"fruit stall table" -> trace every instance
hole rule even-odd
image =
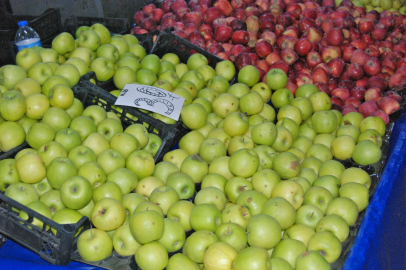
[[[406,224],[405,212],[406,204],[405,190],[406,182],[406,113],[403,114],[396,123],[390,140],[388,160],[380,181],[376,190],[367,209],[359,231],[345,263],[343,269],[348,270],[369,269],[404,269],[404,263],[406,252],[405,244],[406,238],[405,230]],[[0,261],[1,269],[39,269],[43,270],[72,269],[101,269],[95,267],[76,262],[72,262],[66,266],[54,266],[42,260],[39,256],[17,244],[8,240],[0,249]]]

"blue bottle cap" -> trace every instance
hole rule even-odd
[[[27,25],[27,21],[21,21],[19,22],[18,23],[19,28],[20,27],[25,26]]]

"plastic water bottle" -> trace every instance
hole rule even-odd
[[[30,48],[36,46],[42,47],[41,43],[40,38],[36,31],[27,25],[27,21],[20,21],[18,24],[19,28],[16,34],[15,41],[18,51],[19,51],[25,48]]]

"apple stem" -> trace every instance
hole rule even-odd
[[[93,238],[92,233],[92,224],[90,224],[90,228],[91,226],[90,230],[91,238]]]
[[[314,213],[313,211],[310,217],[311,218],[312,218]]]

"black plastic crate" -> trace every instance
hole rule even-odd
[[[0,230],[2,243],[4,243],[6,237],[27,248],[37,254],[43,259],[51,264],[60,265],[66,265],[71,261],[70,252],[77,240],[76,233],[83,229],[90,226],[90,224],[87,217],[83,217],[75,224],[59,224],[51,220],[22,204],[8,197],[0,192]],[[29,216],[28,220],[21,219],[18,212],[11,210],[14,208],[26,212]],[[34,218],[43,221],[43,227],[40,228],[31,224]],[[50,229],[46,230],[47,225],[57,230],[57,235],[52,234]]]
[[[208,60],[208,65],[215,69],[216,64],[225,60],[211,53],[178,36],[174,34],[170,33],[171,29],[170,27],[163,32],[159,34],[152,48],[151,53],[161,57],[167,53],[173,53],[177,55],[182,63],[187,63],[188,58],[195,53],[199,53],[205,56]],[[236,74],[232,80],[230,81],[230,85],[237,82],[237,75],[238,73],[236,68]]]
[[[17,22],[23,21],[27,21],[29,26],[33,28],[37,32],[40,37],[42,42],[47,40],[55,36],[61,32],[62,28],[61,17],[59,9],[47,9],[43,14],[38,16],[22,15],[13,15],[0,8],[0,66],[15,63],[15,55],[10,53],[10,47],[15,46],[14,43],[16,33],[19,27]]]
[[[82,101],[85,107],[92,105],[98,105],[102,107],[107,111],[111,111],[117,114],[120,118],[124,129],[131,124],[139,123],[145,125],[149,133],[153,133],[159,136],[162,140],[162,144],[154,158],[155,162],[162,160],[163,156],[172,149],[172,148],[187,131],[183,126],[183,124],[179,120],[174,124],[168,124],[156,119],[134,107],[122,106],[115,106],[114,104],[117,98],[91,82],[91,79],[95,78],[94,72],[90,72],[90,73],[82,77],[77,85],[72,88],[75,97]],[[131,119],[126,115],[128,114],[136,117],[136,119]],[[116,107],[122,108],[122,112],[118,112],[115,108]]]

